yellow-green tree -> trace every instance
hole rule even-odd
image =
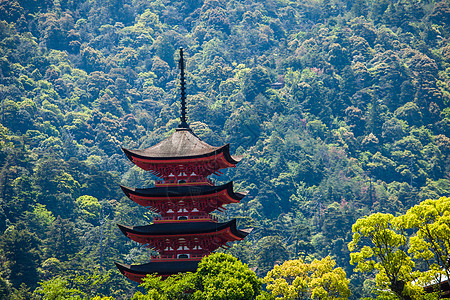
[[[75,202],[80,210],[82,217],[87,221],[94,224],[99,221],[101,206],[97,198],[88,195],[84,195],[79,197],[78,197]]]
[[[311,298],[312,299],[347,299],[350,295],[350,291],[348,287],[349,282],[343,269],[339,267],[335,268],[336,262],[328,256],[320,260],[315,259],[312,263],[306,263],[301,259],[287,261],[280,265],[276,265],[273,270],[269,271],[263,282],[267,284],[267,289],[274,296],[280,299],[290,300]]]
[[[407,253],[407,246],[408,238],[402,224],[391,214],[376,213],[360,219],[352,226],[353,236],[353,240],[349,243],[348,247],[351,252],[351,264],[356,264],[355,270],[362,272],[378,272],[375,277],[379,293],[384,293],[384,291],[392,291],[399,299],[410,299],[417,291],[411,283],[419,275],[413,272],[415,264]]]
[[[407,229],[415,229],[416,233],[409,240],[410,246],[408,252],[413,254],[415,259],[425,262],[429,270],[424,274],[426,279],[431,280],[440,281],[442,274],[450,278],[450,223],[450,197],[442,197],[436,200],[426,200],[408,210],[406,214],[400,217]]]
[[[377,287],[376,293],[393,296],[400,299],[416,299],[424,296],[423,286],[432,282],[439,282],[443,276],[449,276],[450,263],[448,259],[450,252],[450,198],[443,197],[436,200],[426,200],[408,210],[405,214],[395,217],[390,214],[377,213],[360,219],[353,225],[352,229],[354,233],[352,242],[348,245],[351,254],[351,263],[356,265],[355,270],[363,272],[376,272],[375,276]],[[435,295],[427,295],[431,297],[440,295],[437,289]]]

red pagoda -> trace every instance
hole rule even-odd
[[[215,210],[222,211],[225,204],[238,203],[246,194],[233,191],[233,182],[217,186],[207,177],[213,174],[220,175],[220,169],[234,167],[242,158],[238,156],[231,156],[229,152],[229,144],[219,147],[214,147],[204,142],[192,132],[186,121],[186,102],[183,52],[181,48],[179,66],[181,70],[181,123],[173,134],[158,144],[144,150],[135,150],[123,149],[129,160],[139,167],[150,172],[159,178],[155,183],[155,187],[140,189],[121,186],[125,194],[133,201],[159,214],[159,217],[155,217],[152,225],[142,226],[130,226],[118,225],[125,236],[158,252],[158,256],[152,256],[150,263],[139,265],[128,265],[116,263],[120,272],[133,281],[140,282],[148,274],[156,273],[164,277],[183,272],[195,272],[202,257],[221,247],[227,247],[228,242],[242,240],[251,230],[237,230],[235,219],[221,224],[209,214]]]

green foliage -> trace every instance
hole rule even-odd
[[[229,255],[221,253],[216,253],[203,258],[198,267],[197,272],[170,276],[169,278],[164,280],[154,275],[148,275],[141,285],[148,291],[145,295],[139,292],[134,295],[133,299],[217,299],[256,299],[261,292],[261,280],[256,278],[256,274],[249,269],[248,266]]]
[[[247,265],[244,264],[235,258],[229,255],[221,253],[206,256],[200,263],[196,273],[198,275],[197,288],[193,295],[199,299],[256,299],[260,292],[261,285],[261,281],[257,278],[255,273],[249,269]]]
[[[306,263],[300,259],[287,261],[280,265],[276,265],[273,270],[269,271],[263,282],[267,284],[267,290],[271,292],[274,297],[287,300],[290,299],[347,299],[350,295],[350,291],[348,287],[349,282],[344,271],[340,268],[334,268],[337,263],[328,256],[320,261],[316,259],[310,263]]]
[[[231,143],[232,152],[245,156],[238,168],[227,171],[218,181],[234,180],[237,190],[250,190],[241,203],[227,207],[227,216],[215,212],[221,219],[237,217],[255,229],[246,242],[234,245],[228,251],[250,265],[261,276],[285,260],[330,255],[352,278],[352,294],[363,289],[364,276],[351,273],[346,245],[351,240],[350,225],[361,216],[377,213],[402,214],[421,201],[450,195],[448,179],[450,144],[450,91],[449,4],[445,1],[334,0],[330,1],[212,1],[72,0],[66,1],[0,0],[0,228],[5,237],[4,247],[11,247],[10,229],[24,226],[31,237],[33,247],[20,249],[19,253],[40,252],[30,263],[32,276],[26,278],[27,286],[21,287],[11,268],[19,264],[11,253],[2,248],[1,276],[14,285],[9,289],[16,298],[27,298],[38,280],[48,279],[70,269],[74,272],[95,266],[112,270],[114,260],[130,263],[147,260],[149,254],[126,240],[114,224],[145,225],[154,216],[126,199],[117,184],[121,181],[132,187],[151,187],[155,177],[133,170],[119,147],[142,149],[157,143],[179,123],[177,47],[185,47],[189,122],[196,134],[212,145]],[[135,291],[121,276],[110,280],[118,287],[114,297],[129,298]],[[399,235],[403,231],[388,222],[388,229]],[[397,250],[406,247],[393,241]],[[420,261],[421,268],[432,262]]]
[[[0,298],[3,299],[8,299],[11,293],[11,290],[7,282],[1,276],[0,278]]]
[[[3,272],[2,277],[5,276],[11,283],[14,288],[19,288],[23,284],[30,287],[34,287],[37,283],[39,279],[38,274],[38,267],[40,264],[41,256],[41,252],[39,247],[40,241],[36,236],[20,226],[10,226],[1,237],[0,241],[1,257],[6,263],[3,267]]]
[[[438,273],[444,273],[446,277],[450,275],[450,263],[448,260],[450,248],[450,222],[449,218],[450,214],[450,198],[445,197],[434,200],[428,199],[413,207],[407,211],[402,220],[408,229],[415,229],[416,233],[410,240],[410,247],[408,251],[414,255],[414,258],[425,261],[428,267],[433,273],[433,277],[439,277]]]
[[[66,260],[73,257],[78,251],[80,247],[80,239],[76,232],[75,224],[67,219],[62,219],[59,215],[48,229],[49,232],[48,237],[45,241],[47,246],[47,251],[50,257],[55,257],[61,260]]]
[[[266,91],[270,86],[271,81],[267,71],[260,67],[256,67],[258,68],[251,69],[244,79],[244,84],[243,93],[247,101],[253,102],[257,95]]]
[[[91,223],[95,223],[99,220],[101,207],[100,203],[99,203],[97,198],[91,196],[85,195],[78,197],[75,201],[78,207],[81,211],[81,214],[86,220],[87,221]]]
[[[256,255],[258,266],[258,272],[261,276],[266,273],[276,264],[285,260],[289,258],[289,253],[279,236],[267,236],[258,241],[258,251]]]
[[[446,196],[436,200],[426,200],[408,210],[405,214],[394,217],[388,214],[377,213],[358,220],[353,226],[354,235],[353,240],[348,246],[351,252],[351,263],[356,265],[356,270],[363,272],[376,272],[377,294],[384,295],[389,289],[400,299],[414,299],[422,297],[424,293],[422,286],[428,285],[432,282],[440,283],[443,275],[448,276],[449,272],[448,257],[450,232],[448,228],[448,218],[449,200]],[[413,254],[412,258],[408,253]]]
[[[171,276],[165,280],[160,277],[156,275],[149,275],[142,281],[144,282],[140,285],[145,288],[147,292],[145,295],[139,292],[134,295],[132,299],[138,300],[153,299],[157,300],[176,299],[193,299],[192,294],[195,286],[193,277],[195,276],[191,273],[188,273],[184,275],[175,275]]]
[[[100,291],[102,287],[110,278],[109,273],[101,274],[94,272],[90,274],[84,274],[73,277],[72,278],[67,276],[54,278],[46,281],[40,282],[40,286],[34,291],[34,295],[39,295],[39,299],[51,300],[64,299],[85,299],[108,300],[113,300],[114,298],[102,295]]]
[[[390,289],[401,299],[408,299],[414,292],[411,282],[418,277],[413,271],[414,263],[407,253],[407,237],[403,227],[399,225],[395,218],[390,214],[377,213],[358,220],[352,227],[353,233],[353,239],[348,246],[351,252],[351,263],[356,265],[355,269],[361,272],[368,272],[377,271],[376,279],[377,285],[381,290],[386,289]]]
[[[42,299],[50,300],[63,299],[82,299],[82,295],[79,290],[75,289],[68,288],[68,281],[61,278],[56,278],[49,281],[41,283],[40,287],[34,292],[37,294],[42,295]]]

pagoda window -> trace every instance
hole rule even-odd
[[[171,209],[167,210],[167,213],[173,213],[175,212]]]
[[[178,183],[183,184],[181,183],[186,183],[186,180],[178,180]]]
[[[196,208],[193,208],[191,212],[198,212],[200,211]]]
[[[178,220],[188,220],[188,216],[180,216],[179,215]]]
[[[185,259],[190,257],[190,255],[188,254],[178,254],[177,257],[179,259]]]

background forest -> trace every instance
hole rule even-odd
[[[146,225],[154,216],[124,196],[118,185],[149,188],[155,178],[133,166],[122,152],[121,147],[142,149],[160,141],[179,124],[178,46],[185,48],[189,124],[197,135],[213,146],[231,142],[232,152],[246,155],[238,167],[214,179],[220,182],[233,180],[239,191],[250,191],[240,204],[229,205],[227,212],[217,214],[218,219],[238,218],[239,226],[255,228],[250,236],[226,251],[246,263],[262,278],[278,263],[295,258],[310,259],[330,256],[346,272],[354,298],[367,294],[366,283],[374,276],[353,272],[347,245],[352,239],[352,226],[359,218],[377,212],[400,214],[424,200],[450,195],[450,2],[429,0],[223,0],[156,0],[0,0],[0,243],[0,293],[4,298],[29,299],[38,282],[64,275],[89,290],[121,299],[131,298],[137,287],[117,272],[113,262],[144,263],[149,261],[149,251],[123,236],[115,224]]]

